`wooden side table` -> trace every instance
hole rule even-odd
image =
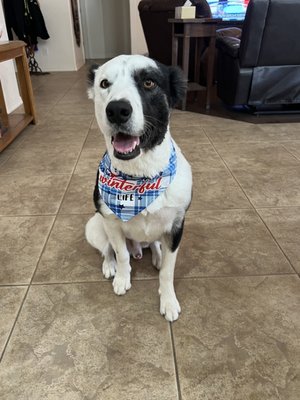
[[[193,19],[171,19],[167,20],[172,24],[172,65],[178,65],[178,43],[179,39],[183,39],[183,63],[182,68],[186,79],[188,79],[190,48],[190,38],[209,38],[207,72],[207,83],[206,87],[199,85],[200,63],[200,56],[197,52],[198,47],[198,43],[196,43],[195,65],[195,82],[188,83],[188,90],[193,91],[206,90],[206,109],[210,108],[211,95],[213,84],[215,50],[216,34],[217,25],[221,20],[219,19],[205,18],[197,18]],[[182,103],[182,110],[186,110],[186,95]]]
[[[0,152],[13,141],[16,137],[27,125],[31,123],[36,124],[36,115],[34,103],[33,93],[27,58],[25,48],[26,44],[22,41],[0,42],[0,62],[15,59],[17,70],[17,74],[20,92],[25,112],[22,114],[14,114],[8,115],[4,99],[2,88],[0,82],[0,95],[1,121],[7,130],[1,130],[2,134],[0,132]]]

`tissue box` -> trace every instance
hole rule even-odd
[[[181,7],[175,7],[175,18],[178,19],[191,19],[195,18],[196,14],[196,7],[194,6],[183,6]]]

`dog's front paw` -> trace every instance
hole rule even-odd
[[[128,289],[129,290],[131,287],[130,278],[130,274],[127,276],[126,277],[116,274],[113,281],[113,286],[114,292],[118,295],[124,295]]]
[[[160,311],[161,315],[165,316],[165,319],[170,322],[177,320],[181,311],[180,305],[177,299],[175,294],[173,295],[164,295],[162,294],[160,298]]]
[[[102,271],[105,278],[108,279],[115,276],[116,272],[116,264],[115,260],[109,260],[111,261],[104,260],[102,266]]]

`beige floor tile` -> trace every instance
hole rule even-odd
[[[174,337],[182,396],[182,400],[197,400],[201,399],[212,400],[220,399],[233,400],[241,399],[250,400],[258,399],[269,400],[281,399],[298,400],[300,391],[300,339],[299,335],[300,325],[299,311],[300,305],[300,280],[295,276],[285,276],[281,277],[265,277],[186,280],[177,281],[176,290],[182,309],[181,317],[173,326]]]
[[[85,225],[90,216],[88,215],[60,215],[56,220],[40,261],[34,278],[34,282],[61,282],[84,281],[97,281],[103,279],[101,268],[102,261],[99,253],[86,242],[84,234]]]
[[[94,114],[94,108],[92,102],[84,101],[85,102],[71,103],[58,102],[53,108],[53,112],[58,114],[67,115],[79,114],[88,115],[86,114],[93,116]]]
[[[233,169],[233,173],[236,178],[250,200],[255,207],[265,207],[300,206],[300,167],[293,167],[267,168],[255,169],[237,168]]]
[[[0,169],[0,175],[17,175],[22,174],[22,176],[27,176],[40,174],[41,175],[71,174],[73,170],[80,152],[82,144],[80,143],[71,143],[67,146],[63,146],[59,143],[45,144],[39,144],[37,143],[31,146],[27,143],[24,148],[18,148],[10,158],[3,165]]]
[[[26,287],[0,287],[0,312],[1,316],[0,333],[0,357],[4,348],[7,340],[14,323],[16,317],[22,301],[24,297],[26,291]],[[1,391],[0,394],[1,397]]]
[[[91,215],[59,215],[56,220],[48,241],[40,261],[34,278],[34,282],[71,282],[96,281],[107,280],[103,277],[102,270],[102,264],[103,260],[99,252],[87,243],[84,233],[86,224]],[[131,260],[132,271],[131,275],[133,280],[138,279],[150,279],[158,277],[158,273],[151,263],[150,252],[146,249],[142,260],[139,261]]]
[[[199,126],[201,129],[201,126],[203,122],[207,117],[200,114],[193,113],[189,112],[178,111],[174,112],[174,110],[171,115],[170,123],[171,129],[184,127],[185,128],[189,126]]]
[[[105,151],[105,143],[101,133],[96,129],[90,131],[88,135],[84,145],[75,170],[75,174],[90,174],[90,176],[96,176],[97,169],[100,161]]]
[[[203,127],[204,130],[208,137],[215,143],[230,143],[234,144],[238,143],[267,142],[275,142],[283,140],[287,140],[289,137],[293,138],[295,137],[295,133],[292,135],[274,128],[269,130],[264,129],[265,125],[261,124],[251,124],[237,121],[227,120],[227,123],[223,118],[222,123],[218,123],[212,122]]]
[[[199,144],[196,146],[192,146],[186,141],[182,141],[180,146],[183,153],[190,164],[191,164],[193,173],[203,171],[214,169],[225,169],[225,165],[221,158],[215,150],[211,144]]]
[[[287,167],[300,166],[299,161],[292,155],[280,144],[268,143],[264,142],[262,143],[251,143],[227,144],[219,143],[215,144],[218,151],[221,156],[226,162],[229,168],[233,170],[238,169],[258,170],[263,168],[276,169],[282,167]]]
[[[94,173],[90,173],[89,175],[83,175],[75,174],[73,175],[69,186],[64,197],[60,210],[60,214],[87,214],[93,212],[95,208],[93,200],[93,194],[96,178],[96,174],[97,170],[95,169]]]
[[[186,220],[183,237],[176,265],[176,277],[222,276],[253,275],[294,273],[294,271],[280,250],[261,220],[253,210],[232,210],[216,211],[201,211],[188,213]]]
[[[110,286],[106,283],[71,285],[32,286],[3,360],[3,366],[0,372],[0,384],[2,396],[7,400],[26,398],[33,400],[62,398],[67,400],[100,399],[113,400],[117,399],[136,400],[151,398],[151,400],[173,400],[177,398],[174,366],[169,325],[159,314],[159,302],[156,282],[135,282],[130,291],[124,296],[119,297],[113,294]]]
[[[26,136],[23,143],[23,148],[25,145],[28,147],[38,144],[39,145],[46,144],[50,145],[54,143],[55,144],[59,144],[63,147],[69,146],[69,144],[78,143],[83,144],[87,136],[88,132],[88,128],[80,128],[67,126],[65,127],[41,126],[39,125],[36,129]]]
[[[285,149],[291,153],[299,160],[300,160],[300,141],[290,141],[292,142],[282,143]],[[298,133],[298,139],[300,139],[300,128],[299,126]]]
[[[272,124],[274,123],[263,124],[261,125],[261,129],[265,132],[266,132],[269,137],[271,136],[275,138],[280,138],[280,140],[300,140],[299,134],[300,130],[300,123],[295,122],[293,123],[280,123]]]
[[[0,196],[1,200],[0,205],[0,215],[32,215],[55,214],[58,210],[68,183],[70,179],[70,175],[44,176],[25,176],[21,175],[5,175],[1,177]]]
[[[93,119],[93,115],[87,114],[88,115],[82,114],[77,114],[74,112],[75,113],[71,115],[69,114],[67,115],[51,113],[46,120],[42,126],[50,127],[61,128],[63,129],[67,127],[69,129],[74,128],[79,130],[77,131],[84,129],[89,129]]]
[[[46,216],[33,216],[29,217],[0,217],[0,227],[1,237],[0,258],[1,262],[0,275],[0,284],[16,284],[29,283],[36,266],[54,219],[54,217]]]
[[[199,172],[193,171],[193,196],[190,210],[194,211],[206,209],[214,209],[251,208],[251,205],[241,189],[229,172],[228,172],[225,167],[222,169],[215,169]]]
[[[271,209],[263,209],[257,210],[271,231],[277,241],[291,262],[294,268],[300,273],[300,208],[297,207],[293,208]]]
[[[192,126],[188,127],[184,126],[175,127],[171,127],[170,131],[172,136],[176,142],[181,148],[182,144],[186,144],[185,148],[186,147],[191,150],[200,143],[210,143],[210,142],[203,129],[199,126]]]

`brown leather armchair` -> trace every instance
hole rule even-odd
[[[269,105],[300,104],[300,43],[298,39],[300,35],[299,17],[300,13],[300,0],[251,0],[246,13],[241,38],[226,36],[217,38],[218,57],[217,74],[217,94],[227,105],[248,105],[257,107]]]

